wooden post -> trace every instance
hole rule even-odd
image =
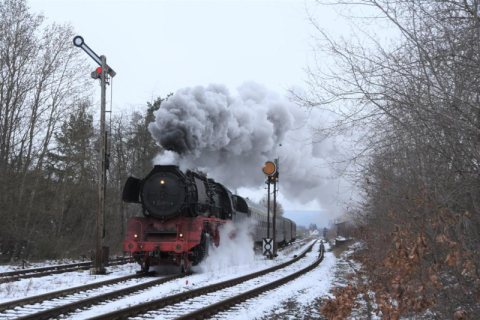
[[[105,274],[105,270],[103,262],[102,247],[103,247],[104,225],[105,199],[105,153],[105,121],[106,99],[106,83],[108,67],[106,61],[106,57],[102,55],[100,58],[102,62],[101,83],[101,92],[100,135],[99,144],[100,142],[99,151],[99,178],[98,199],[97,222],[96,252],[95,257],[95,274]]]

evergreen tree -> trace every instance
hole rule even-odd
[[[86,251],[91,244],[91,236],[95,226],[95,222],[98,194],[98,181],[97,174],[98,159],[94,144],[96,135],[93,124],[93,116],[88,102],[81,102],[78,107],[62,125],[60,132],[55,134],[55,140],[57,145],[56,152],[49,152],[49,171],[53,173],[57,189],[52,210],[54,217],[54,229],[57,240],[56,252],[61,252],[67,248]]]

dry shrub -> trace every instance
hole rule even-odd
[[[445,208],[436,208],[426,201],[417,201],[417,207],[407,213],[417,218],[405,219],[405,215],[392,213],[388,216],[396,222],[388,235],[369,225],[362,225],[357,234],[365,244],[365,248],[355,254],[355,259],[361,262],[361,272],[367,276],[368,282],[356,287],[350,285],[343,289],[335,289],[334,298],[326,299],[320,313],[331,319],[342,319],[348,317],[359,294],[373,293],[375,301],[375,313],[386,319],[398,319],[402,316],[421,315],[428,311],[435,316],[459,319],[469,319],[480,310],[479,305],[480,301],[479,260],[479,250],[471,246],[468,241],[469,238],[463,227],[470,215],[468,211],[462,214],[453,213]]]
[[[359,293],[358,289],[350,284],[348,284],[347,287],[341,289],[335,288],[333,294],[334,298],[323,299],[324,304],[320,311],[324,315],[330,319],[343,319],[347,317],[351,312],[354,306],[355,301]]]

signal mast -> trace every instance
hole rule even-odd
[[[105,56],[103,55],[99,57],[93,50],[88,47],[81,36],[76,36],[73,40],[74,45],[83,49],[99,66],[91,74],[92,79],[100,79],[101,91],[101,113],[100,125],[101,123],[100,134],[99,182],[98,197],[97,224],[96,248],[94,264],[94,270],[91,269],[91,273],[96,274],[105,274],[105,269],[104,264],[108,262],[108,252],[108,248],[105,248],[105,254],[107,257],[103,257],[102,250],[103,239],[105,235],[104,219],[105,209],[105,193],[107,160],[106,157],[106,141],[105,122],[106,86],[109,75],[112,78],[117,74],[112,68],[107,65]]]
[[[276,244],[276,196],[278,176],[279,176],[277,159],[275,159],[275,162],[267,161],[262,169],[263,173],[267,176],[267,182],[266,180],[267,188],[267,238],[263,238],[264,250],[264,255],[268,255],[271,259],[276,256],[277,247]],[[270,185],[273,184],[273,193],[274,197],[273,204],[273,234],[273,238],[270,238]],[[273,252],[270,250],[273,243]]]

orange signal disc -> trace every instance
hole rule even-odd
[[[267,175],[273,175],[276,171],[276,167],[275,163],[271,162],[272,161],[268,161],[265,163],[265,167],[262,168],[262,171]]]

